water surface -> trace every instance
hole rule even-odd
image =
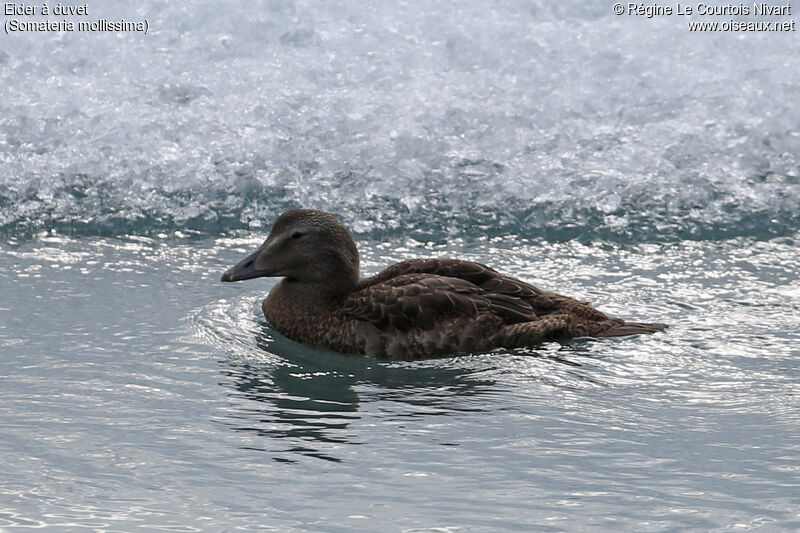
[[[44,237],[4,248],[1,373],[4,381],[1,414],[4,467],[2,517],[4,527],[81,527],[97,529],[259,529],[328,531],[433,528],[483,530],[633,529],[649,531],[767,526],[778,530],[798,527],[798,351],[794,346],[800,297],[794,265],[795,241],[760,243],[740,239],[710,243],[595,247],[573,243],[474,241],[443,245],[408,243],[387,252],[378,243],[360,240],[368,271],[405,256],[459,255],[487,262],[529,280],[595,301],[600,307],[623,316],[670,322],[667,333],[646,337],[556,342],[529,349],[402,363],[311,350],[280,336],[266,324],[259,307],[270,280],[223,286],[218,273],[256,243],[252,237],[191,240]]]

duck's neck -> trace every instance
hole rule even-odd
[[[283,278],[273,287],[264,303],[264,309],[270,317],[285,313],[286,310],[309,315],[327,312],[327,310],[337,307],[352,291],[347,284],[336,284],[333,288],[330,284],[324,283],[299,281],[289,278]]]
[[[358,285],[358,278],[337,277],[328,279],[323,282],[311,281],[300,281],[289,278],[282,279],[275,287],[281,286],[281,290],[292,294],[295,299],[299,299],[304,301],[319,302],[325,301],[340,302],[356,289]]]
[[[330,288],[320,283],[304,282],[283,278],[272,289],[262,305],[263,312],[275,328],[288,337],[299,342],[304,342],[312,344],[319,344],[322,340],[317,337],[320,332],[319,323],[326,323],[337,316],[336,311],[349,293],[330,292]]]

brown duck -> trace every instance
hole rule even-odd
[[[326,212],[301,209],[286,212],[277,219],[266,241],[253,253],[224,273],[221,280],[229,282],[261,277],[284,277],[272,289],[263,303],[264,314],[278,331],[295,341],[344,353],[365,354],[396,359],[413,359],[465,352],[480,352],[499,347],[512,348],[532,345],[545,340],[585,336],[603,337],[653,333],[667,328],[666,324],[627,322],[594,309],[590,304],[540,289],[478,263],[454,259],[410,259],[391,266],[371,277],[360,279],[359,274],[359,254],[350,233],[342,223]]]

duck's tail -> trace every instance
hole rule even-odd
[[[667,324],[661,323],[625,322],[610,329],[594,335],[598,337],[610,337],[623,336],[654,333],[665,329],[669,327]]]
[[[654,333],[666,329],[668,325],[661,323],[624,322],[618,318],[613,318],[603,323],[575,323],[574,317],[563,313],[544,316],[536,320],[509,325],[502,328],[492,339],[493,344],[509,348],[529,346],[547,340],[589,336],[594,337],[612,337]]]

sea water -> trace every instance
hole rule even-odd
[[[800,73],[800,43],[795,32],[689,32],[685,16],[614,15],[611,5],[593,2],[499,1],[355,3],[279,0],[176,3],[155,1],[88,3],[88,14],[65,17],[72,21],[147,21],[148,32],[11,32],[0,41],[0,530],[105,531],[573,531],[794,530],[800,528],[800,280]],[[547,289],[592,301],[598,308],[626,319],[669,322],[670,330],[650,336],[546,343],[532,348],[400,363],[309,349],[280,336],[264,319],[259,304],[275,280],[220,284],[220,273],[257,247],[281,211],[302,206],[332,211],[353,229],[366,275],[408,257],[458,257],[478,261]]]

